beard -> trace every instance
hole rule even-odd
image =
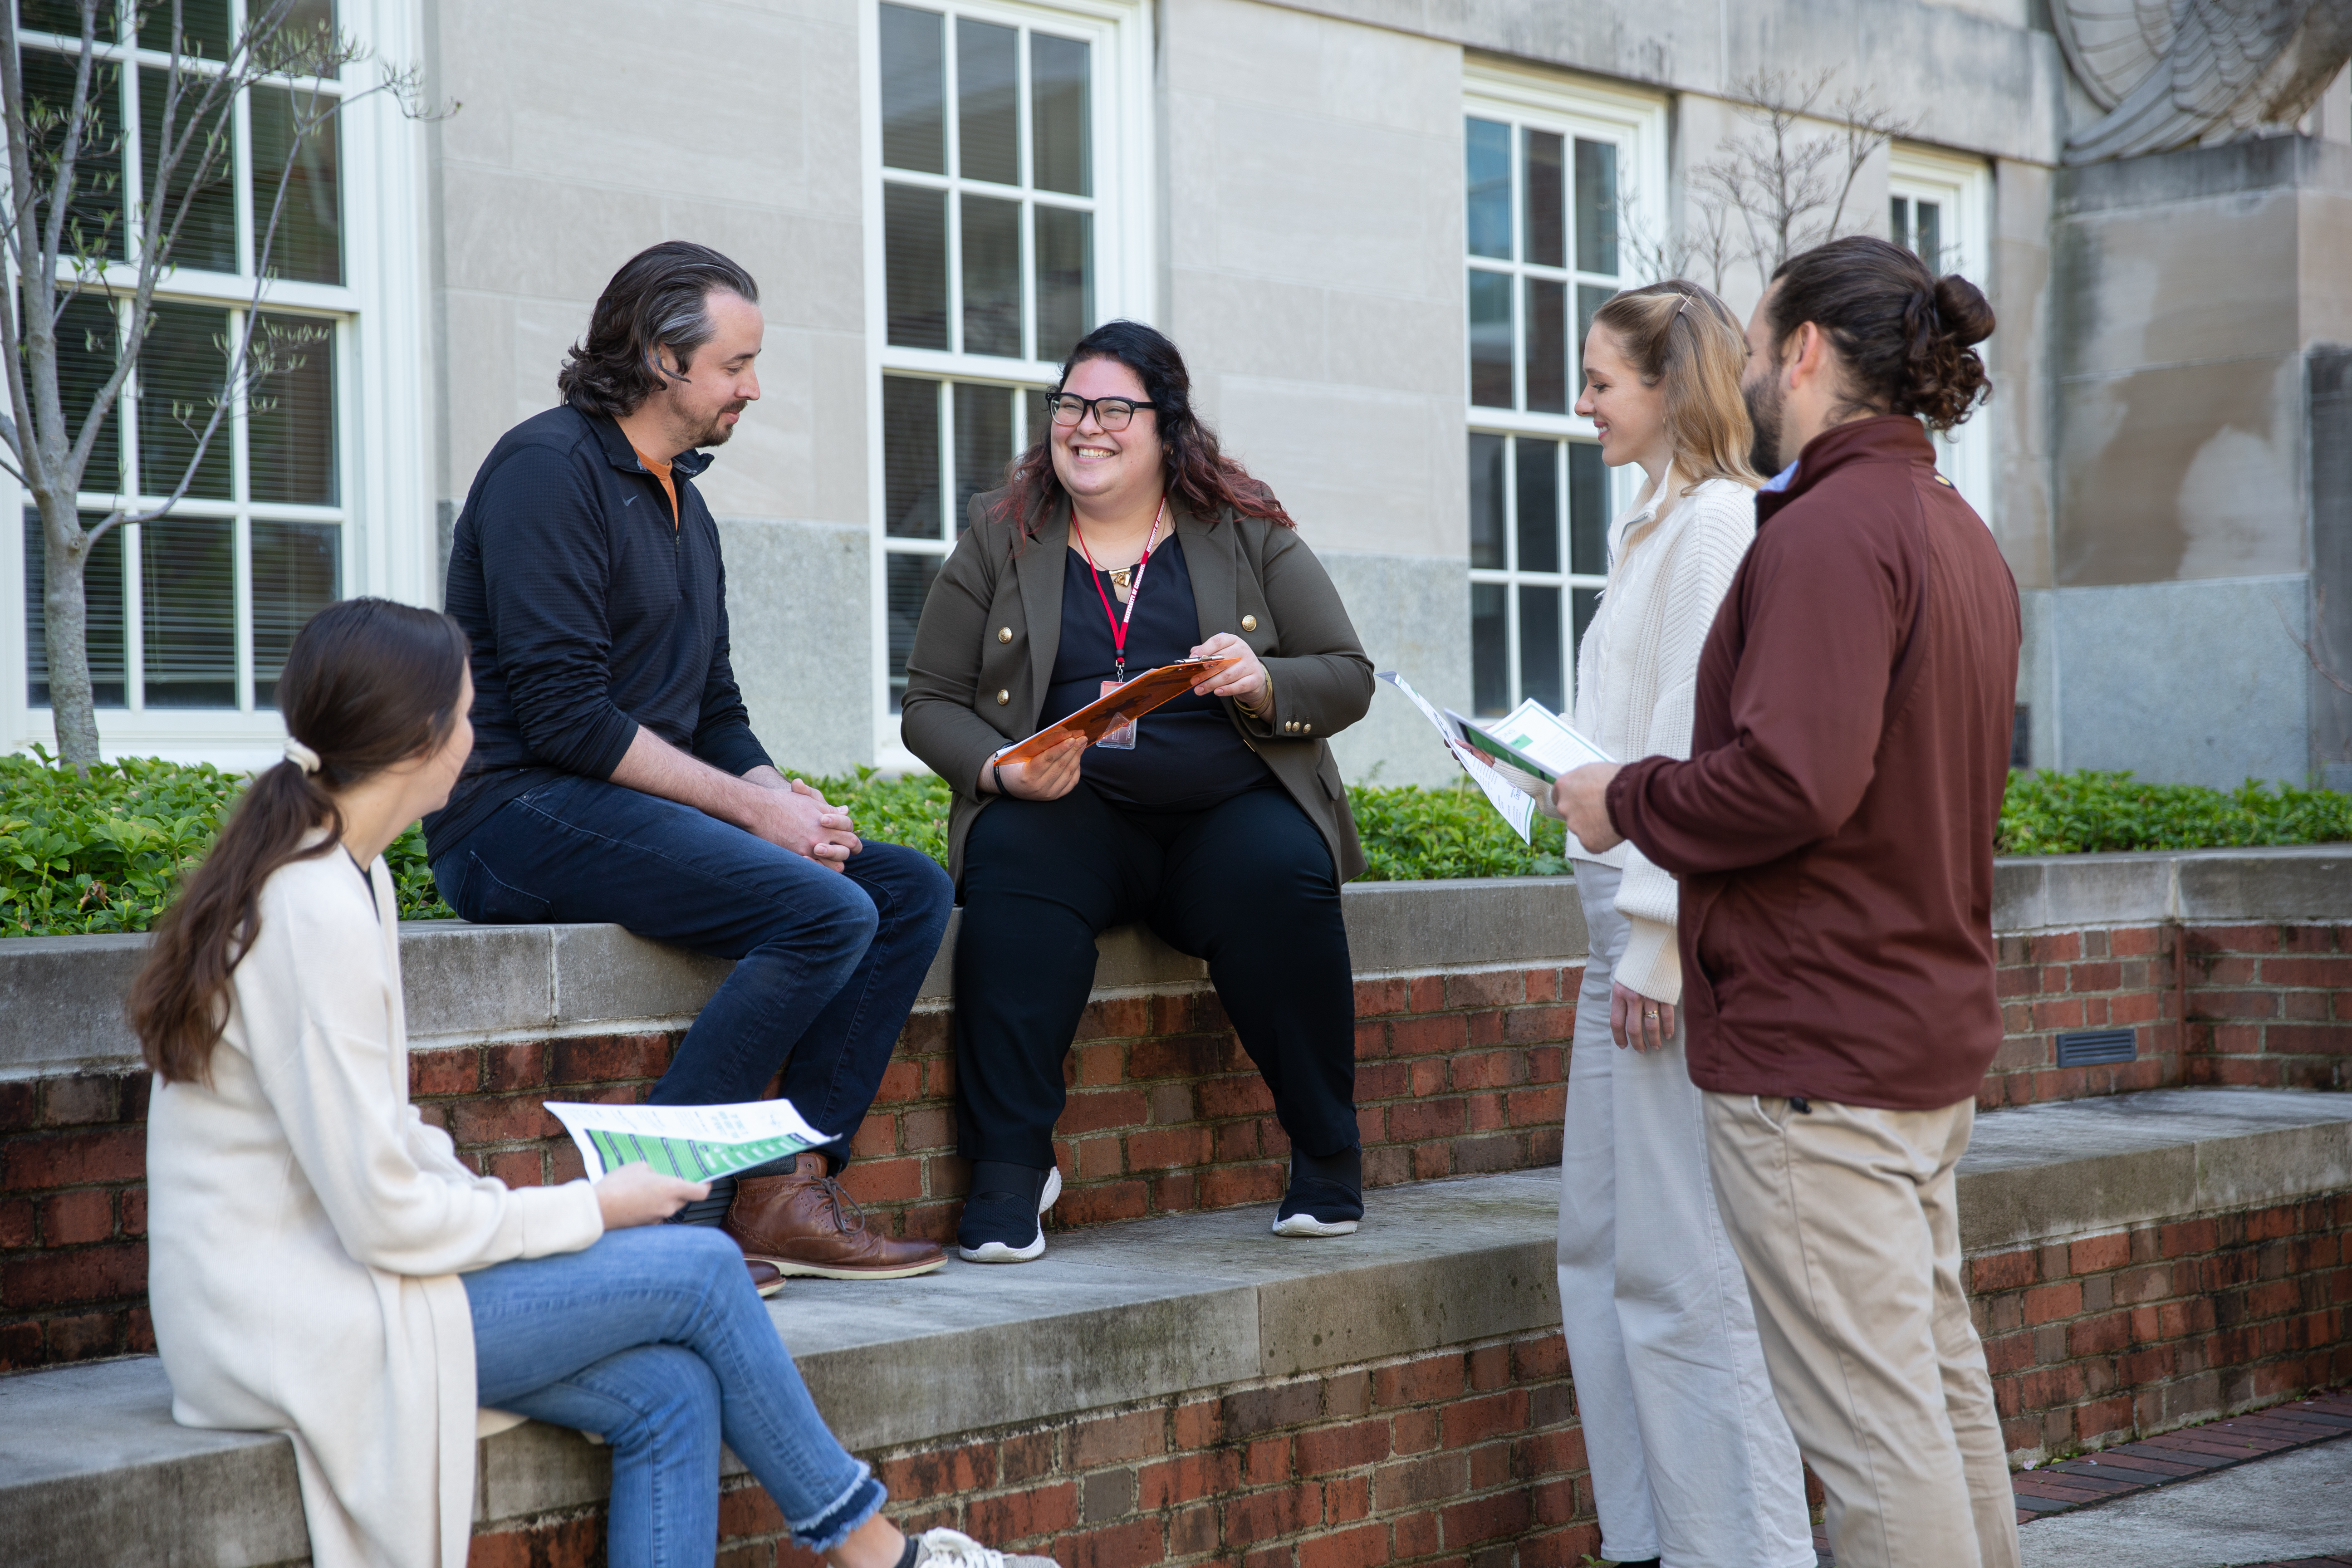
[[[1742,384],[1742,395],[1750,418],[1753,433],[1750,463],[1759,475],[1769,479],[1787,466],[1780,451],[1783,425],[1783,400],[1775,365],[1772,374],[1758,384]]]
[[[706,448],[725,444],[731,437],[735,426],[726,422],[726,415],[740,414],[747,405],[741,402],[729,405],[715,415],[705,427],[697,433],[689,447],[697,448]]]

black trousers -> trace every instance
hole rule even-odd
[[[1045,1169],[1054,1163],[1051,1133],[1066,1101],[1063,1068],[1094,980],[1097,932],[1141,920],[1177,951],[1202,959],[1242,1043],[1271,1089],[1278,1120],[1295,1148],[1320,1157],[1355,1147],[1353,982],[1337,875],[1321,833],[1280,787],[1257,788],[1197,812],[1145,812],[1113,806],[1082,782],[1057,802],[1001,799],[978,816],[967,845],[962,886],[963,918],[955,959],[959,1146],[963,1156]]]

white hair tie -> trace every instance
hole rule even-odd
[[[320,767],[320,758],[316,752],[299,741],[289,736],[284,742],[283,754],[286,760],[293,763],[306,775],[315,774]]]

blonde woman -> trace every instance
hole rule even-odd
[[[1675,880],[1627,844],[1593,856],[1570,840],[1591,944],[1574,1033],[1566,1117],[1558,1269],[1565,1327],[1607,1561],[1687,1568],[1810,1568],[1815,1563],[1798,1450],[1772,1393],[1739,1263],[1717,1216],[1698,1092],[1685,1071]],[[1580,414],[1593,420],[1607,465],[1639,465],[1646,482],[1609,531],[1609,585],[1580,644],[1576,667],[1575,727],[1616,758],[1689,754],[1698,654],[1755,531],[1750,423],[1738,388],[1747,349],[1741,325],[1713,293],[1674,280],[1618,294],[1596,313],[1586,341]]]

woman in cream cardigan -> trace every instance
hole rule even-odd
[[[473,1173],[409,1102],[396,906],[382,849],[445,798],[471,749],[467,639],[446,616],[362,598],[324,609],[294,639],[278,689],[289,760],[260,773],[163,923],[131,995],[131,1019],[157,1079],[149,1118],[150,1288],[156,1341],[184,1425],[289,1433],[317,1568],[462,1568],[468,1548],[477,1433],[530,1416],[597,1434],[614,1452],[608,1559],[615,1566],[713,1563],[721,1436],[773,1496],[796,1539],[842,1568],[1003,1568],[1007,1559],[949,1531],[909,1540],[880,1515],[884,1489],[824,1428],[731,1241],[716,1230],[656,1224],[706,1189],[635,1165],[556,1187],[518,1188]]]
[[[1697,1090],[1687,1077],[1681,1025],[1676,881],[1626,844],[1595,858],[1570,842],[1591,943],[1573,1038],[1564,1139],[1558,1268],[1565,1329],[1595,1489],[1604,1559],[1684,1568],[1810,1568],[1814,1560],[1799,1453],[1772,1394],[1740,1268],[1716,1213]],[[1689,754],[1698,655],[1755,530],[1749,422],[1738,386],[1747,347],[1741,326],[1719,299],[1694,284],[1675,280],[1618,294],[1596,312],[1585,345],[1579,413],[1593,420],[1609,466],[1640,465],[1647,482],[1609,532],[1610,579],[1576,661],[1575,727],[1615,758]]]

